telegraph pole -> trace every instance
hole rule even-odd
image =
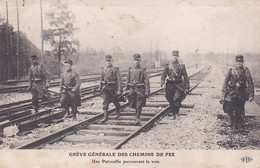
[[[43,35],[43,23],[42,8],[42,0],[40,0],[40,7],[41,21],[41,50],[42,58],[42,62],[44,62],[44,50]]]
[[[7,26],[6,37],[6,43],[7,49],[6,47],[7,51],[6,53],[7,57],[7,80],[11,79],[10,78],[10,57],[9,50],[10,52],[9,43],[9,33],[10,35],[9,30],[9,24],[8,9],[8,1],[6,1],[6,20],[7,18],[6,22]]]
[[[227,47],[227,68],[229,63],[228,62],[229,61],[228,58],[229,60],[228,55],[228,45]]]
[[[157,63],[157,67],[159,67],[160,63],[160,59],[159,61],[160,57],[159,59],[158,45],[158,40],[157,38],[156,45],[156,57]]]
[[[197,48],[195,52],[196,60],[196,70],[198,67],[197,58],[197,54],[198,50]]]
[[[18,1],[16,1],[17,11],[17,50],[16,55],[17,61],[16,59],[17,63],[17,76],[16,76],[18,80],[20,75],[19,72],[19,54],[20,50],[19,52],[20,48],[20,38],[19,23],[19,14],[18,5]]]

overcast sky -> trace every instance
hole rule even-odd
[[[152,0],[146,1],[142,0],[114,1],[112,3],[107,0],[72,0],[74,1],[63,0],[69,5],[69,9],[75,14],[77,20],[75,24],[79,29],[74,36],[80,40],[80,49],[83,50],[87,47],[98,49],[102,49],[108,52],[115,50],[118,46],[125,52],[143,52],[155,49],[158,43],[158,48],[169,53],[174,49],[178,49],[182,54],[193,52],[198,48],[200,53],[211,52],[227,52],[227,47],[229,52],[237,54],[245,52],[255,52],[260,53],[260,0],[228,0],[211,1],[199,0],[194,1],[186,0],[163,0],[159,1]],[[40,0],[19,0],[20,22],[20,30],[26,33],[27,37],[40,48]],[[9,19],[16,29],[16,15],[15,0],[9,0]],[[6,17],[5,1],[1,0],[0,5],[0,15]],[[47,12],[50,7],[50,0],[43,0],[43,12]],[[48,20],[44,14],[44,27],[48,29]],[[24,1],[24,6],[21,5]]]

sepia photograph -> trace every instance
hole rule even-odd
[[[174,165],[178,167],[254,167],[260,166],[260,48],[260,0],[195,0],[63,0],[1,0],[0,7],[0,167],[102,167],[106,168],[125,167],[170,167]]]

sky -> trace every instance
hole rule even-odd
[[[157,49],[164,51],[170,54],[172,50],[177,49],[181,54],[194,53],[197,48],[200,53],[215,52],[228,52],[238,54],[247,52],[260,53],[260,19],[260,0],[235,0],[217,0],[219,1],[199,0],[194,1],[188,0],[162,0],[158,1],[152,0],[127,0],[123,1],[117,0],[113,1],[105,0],[61,0],[69,5],[69,10],[75,14],[76,18],[75,26],[80,29],[74,35],[80,42],[80,50],[83,51],[87,48],[101,49],[107,52],[117,52],[119,47],[126,53],[146,52]],[[32,41],[37,47],[41,48],[40,29],[40,0],[19,0],[20,22],[20,30],[26,34],[28,39]],[[8,0],[9,12],[9,21],[17,30],[16,13],[16,4],[15,0]],[[0,16],[6,17],[6,5],[4,0],[0,1]],[[49,12],[51,0],[42,0],[43,6],[43,13]],[[45,13],[43,17],[44,29],[49,28],[48,21]]]

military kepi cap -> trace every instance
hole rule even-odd
[[[235,59],[237,62],[244,62],[243,56],[241,55],[237,55]]]
[[[64,64],[68,64],[73,65],[73,61],[68,59],[68,60],[65,61]]]
[[[177,50],[173,50],[172,52],[172,56],[179,56],[179,51]]]
[[[110,55],[106,55],[105,58],[105,60],[112,60],[112,56]]]
[[[36,55],[31,55],[30,58],[31,59],[33,60],[38,58],[38,56]]]
[[[141,58],[140,54],[134,54],[133,57],[134,60],[136,60],[139,59],[137,60],[141,59]]]

